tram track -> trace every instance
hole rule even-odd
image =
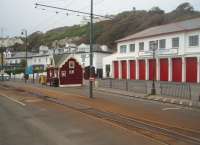
[[[130,131],[134,131],[154,139],[163,143],[164,144],[170,144],[168,145],[175,144],[183,144],[196,145],[200,145],[200,133],[196,131],[188,130],[162,125],[157,123],[139,119],[134,117],[120,114],[112,112],[105,111],[90,107],[82,108],[63,101],[54,97],[47,96],[42,94],[25,90],[4,85],[0,85],[0,88],[5,88],[9,90],[10,89],[17,92],[24,92],[28,94],[30,94],[34,96],[49,102],[57,104],[85,114],[94,117],[110,122],[126,129]]]

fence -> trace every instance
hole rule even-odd
[[[120,80],[108,79],[104,79],[102,80],[98,80],[98,86],[104,88],[109,88],[121,90],[133,92],[139,93],[143,93],[146,94],[147,92],[147,83],[146,85],[145,81],[138,81],[124,80]]]
[[[200,100],[199,95],[200,97],[200,84],[181,83],[169,82],[161,82],[159,81],[155,83],[157,96],[158,95],[172,97],[183,99],[194,100]],[[148,81],[130,80],[121,80],[107,79],[103,79],[101,80],[97,80],[98,84],[98,87],[115,89],[132,92],[138,93],[149,94],[151,93],[152,83],[152,81]]]
[[[163,96],[169,96],[176,97],[184,99],[191,99],[191,88],[190,84],[184,83],[162,83],[160,84],[161,94]]]

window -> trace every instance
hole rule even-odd
[[[198,46],[199,44],[199,36],[197,35],[192,35],[194,36],[189,36],[189,46]]]
[[[166,48],[166,40],[164,39],[160,40],[159,41],[159,48],[162,49]]]
[[[179,46],[179,37],[175,37],[177,38],[172,38],[172,48],[178,48]]]
[[[122,45],[121,47],[120,45],[120,53],[126,53],[127,46],[126,45]]]
[[[150,41],[149,44],[149,50],[151,50],[155,49],[155,51],[158,47],[158,41]]]
[[[135,44],[130,44],[130,52],[135,52]]]
[[[139,45],[139,51],[144,51],[144,42],[140,42]]]
[[[110,77],[110,65],[108,65],[110,64],[106,65],[106,77]]]

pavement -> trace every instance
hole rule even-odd
[[[42,94],[57,99],[61,102],[65,102],[67,105],[71,106],[87,108],[88,107],[96,108],[104,111],[118,113],[116,114],[121,114],[137,118],[139,119],[166,125],[177,128],[182,128],[186,130],[191,130],[200,133],[200,126],[199,122],[200,118],[200,110],[197,108],[182,106],[174,104],[166,103],[167,102],[162,103],[155,101],[148,96],[150,98],[144,98],[141,94],[141,97],[139,96],[130,97],[130,94],[125,94],[121,91],[117,92],[112,92],[112,90],[101,90],[99,89],[94,91],[94,99],[88,99],[88,88],[86,87],[61,88],[56,88],[47,86],[43,86],[39,84],[24,84],[24,82],[18,81],[13,82],[4,82],[4,85],[12,86],[17,88],[38,94]]]
[[[166,103],[174,104],[182,106],[198,108],[200,109],[200,101],[198,102],[194,102],[190,100],[182,99],[174,97],[167,96],[151,95],[142,94],[131,92],[119,90],[114,89],[100,88],[95,88],[96,90],[103,91],[105,92],[118,94],[126,96],[138,98],[148,100],[156,101]]]

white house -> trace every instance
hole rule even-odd
[[[39,51],[39,53],[35,53],[27,52],[27,63],[28,67],[33,66],[41,66],[45,69],[49,64],[50,66],[51,60],[51,53],[48,48],[49,47],[44,46],[40,46]],[[8,66],[12,66],[14,67],[19,66],[22,60],[26,60],[26,52],[13,52],[13,53],[9,51],[5,51],[7,52],[4,52],[5,58],[5,64]]]
[[[194,18],[196,19],[191,19],[150,28],[135,34],[126,37],[116,41],[117,43],[117,51],[116,53],[106,57],[103,60],[103,73],[104,77],[109,77],[117,79],[145,80],[153,80],[153,78],[159,81],[187,82],[200,83],[200,18]],[[153,59],[153,50],[155,50],[155,59]]]

